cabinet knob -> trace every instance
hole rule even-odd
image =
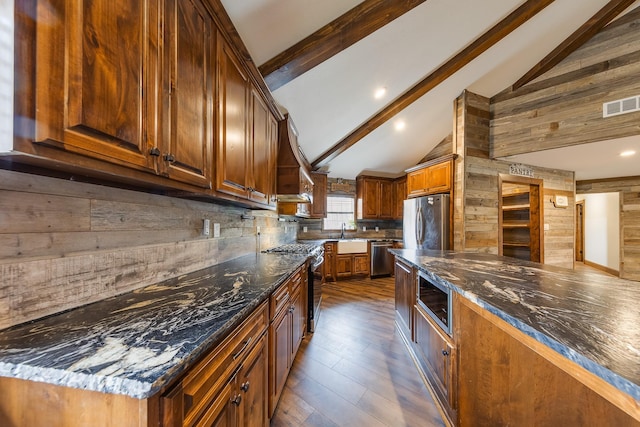
[[[247,392],[249,388],[250,384],[249,381],[245,381],[240,387],[240,388],[242,391]]]
[[[239,394],[233,398],[231,402],[237,406],[239,406],[241,402],[242,398],[243,397]]]
[[[448,356],[449,354],[449,352],[447,350],[443,349],[442,352],[443,356]]]
[[[176,160],[174,156],[170,154],[166,154],[164,157],[164,160],[171,163],[175,162],[175,160]]]
[[[154,147],[150,149],[149,153],[151,156],[155,156],[157,157],[161,155],[160,151],[158,147]]]

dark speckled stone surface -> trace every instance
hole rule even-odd
[[[192,364],[197,358],[221,340],[262,302],[267,299],[270,293],[301,265],[305,262],[306,257],[297,255],[252,254],[135,291],[43,319],[0,331],[0,376],[19,378],[103,392],[122,394],[143,399],[154,394]]]
[[[595,273],[581,272],[493,255],[434,251],[392,250],[394,254],[427,273],[434,280],[448,287],[532,337],[543,343],[640,401],[640,283]]]

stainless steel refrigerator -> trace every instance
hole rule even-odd
[[[438,194],[433,195],[404,200],[403,235],[404,249],[426,249],[445,250],[450,249],[449,241],[450,231],[450,196],[447,194]]]

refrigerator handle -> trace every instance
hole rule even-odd
[[[420,247],[424,244],[424,220],[423,216],[422,207],[418,205],[418,209],[416,215],[416,225],[415,229],[417,246]]]

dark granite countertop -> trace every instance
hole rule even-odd
[[[243,320],[301,265],[306,261],[306,256],[275,254],[252,254],[118,296],[63,313],[0,331],[0,376],[11,377],[109,393],[122,394],[137,398],[146,398],[158,392],[222,339]]]
[[[397,249],[391,252],[426,273],[433,280],[446,286],[593,373],[640,402],[640,283],[595,273],[582,272],[504,257],[486,254],[407,250]]]

